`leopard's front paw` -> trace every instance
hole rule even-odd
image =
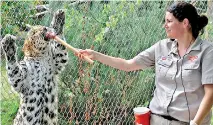
[[[61,19],[64,19],[65,17],[65,10],[64,9],[60,9],[56,11],[55,16],[56,16]]]
[[[15,36],[8,34],[6,35],[5,36],[1,41],[2,47],[4,48],[2,48],[7,56],[7,57],[12,56],[14,56],[16,51],[16,43],[15,45],[16,37]]]
[[[51,24],[50,28],[51,26],[55,31],[57,35],[64,33],[63,32],[63,27],[65,23],[65,10],[61,9],[57,10],[54,14]]]

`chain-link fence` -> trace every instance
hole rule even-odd
[[[132,58],[139,53],[152,45],[159,40],[166,37],[163,27],[165,10],[172,1],[84,1],[38,1],[1,1],[1,39],[8,33],[17,36],[16,44],[18,45],[18,60],[23,60],[23,54],[22,49],[27,30],[26,24],[35,25],[40,25],[49,26],[53,13],[59,9],[64,9],[66,17],[64,30],[64,34],[67,42],[74,47],[83,49],[90,48],[109,55],[128,59]],[[133,108],[137,106],[147,106],[152,97],[154,86],[154,69],[144,71],[128,72],[120,71],[96,62],[92,65],[80,60],[71,52],[69,52],[69,60],[65,69],[59,76],[59,80],[58,84],[59,88],[58,92],[59,98],[58,111],[59,125],[78,124],[113,124],[111,125],[125,124],[129,125],[134,123]],[[1,56],[1,83],[0,87],[1,93],[1,121],[2,125],[11,125],[19,108],[19,96],[12,88],[8,82],[6,67],[6,61],[3,53]],[[212,1],[188,1],[193,3],[198,9],[199,13],[207,14],[210,20],[205,32],[201,37],[213,41],[212,11]]]

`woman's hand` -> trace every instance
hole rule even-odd
[[[87,50],[79,50],[79,53],[76,55],[80,58],[83,59],[83,56],[87,56],[89,58],[93,60],[95,60],[95,51],[90,49],[85,49]]]

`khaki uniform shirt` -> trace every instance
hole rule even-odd
[[[140,53],[134,58],[137,64],[139,65],[144,69],[151,67],[155,67],[155,74],[156,72],[155,82],[156,88],[154,92],[154,96],[149,106],[152,112],[157,114],[164,115],[169,115],[181,121],[185,122],[189,122],[189,116],[191,121],[195,116],[204,95],[204,91],[203,84],[213,84],[213,44],[209,42],[197,38],[193,44],[189,48],[184,56],[182,57],[179,56],[177,46],[177,42],[169,39],[165,39],[158,42],[154,45],[146,50]],[[211,113],[203,120],[207,122],[210,121]]]

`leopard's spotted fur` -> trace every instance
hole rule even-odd
[[[29,32],[25,41],[23,49],[25,56],[23,60],[19,62],[17,60],[17,50],[15,41],[16,37],[8,34],[1,40],[6,59],[7,65],[8,80],[12,87],[19,93],[20,97],[20,106],[17,114],[13,124],[16,125],[57,125],[57,112],[58,108],[57,103],[58,103],[57,92],[57,74],[62,70],[66,63],[68,59],[68,55],[65,47],[58,43],[53,40],[46,40],[44,36],[46,32],[50,30],[54,32],[63,39],[63,28],[65,20],[65,14],[63,10],[58,10],[54,15],[52,22],[49,28],[42,26],[33,26]]]

